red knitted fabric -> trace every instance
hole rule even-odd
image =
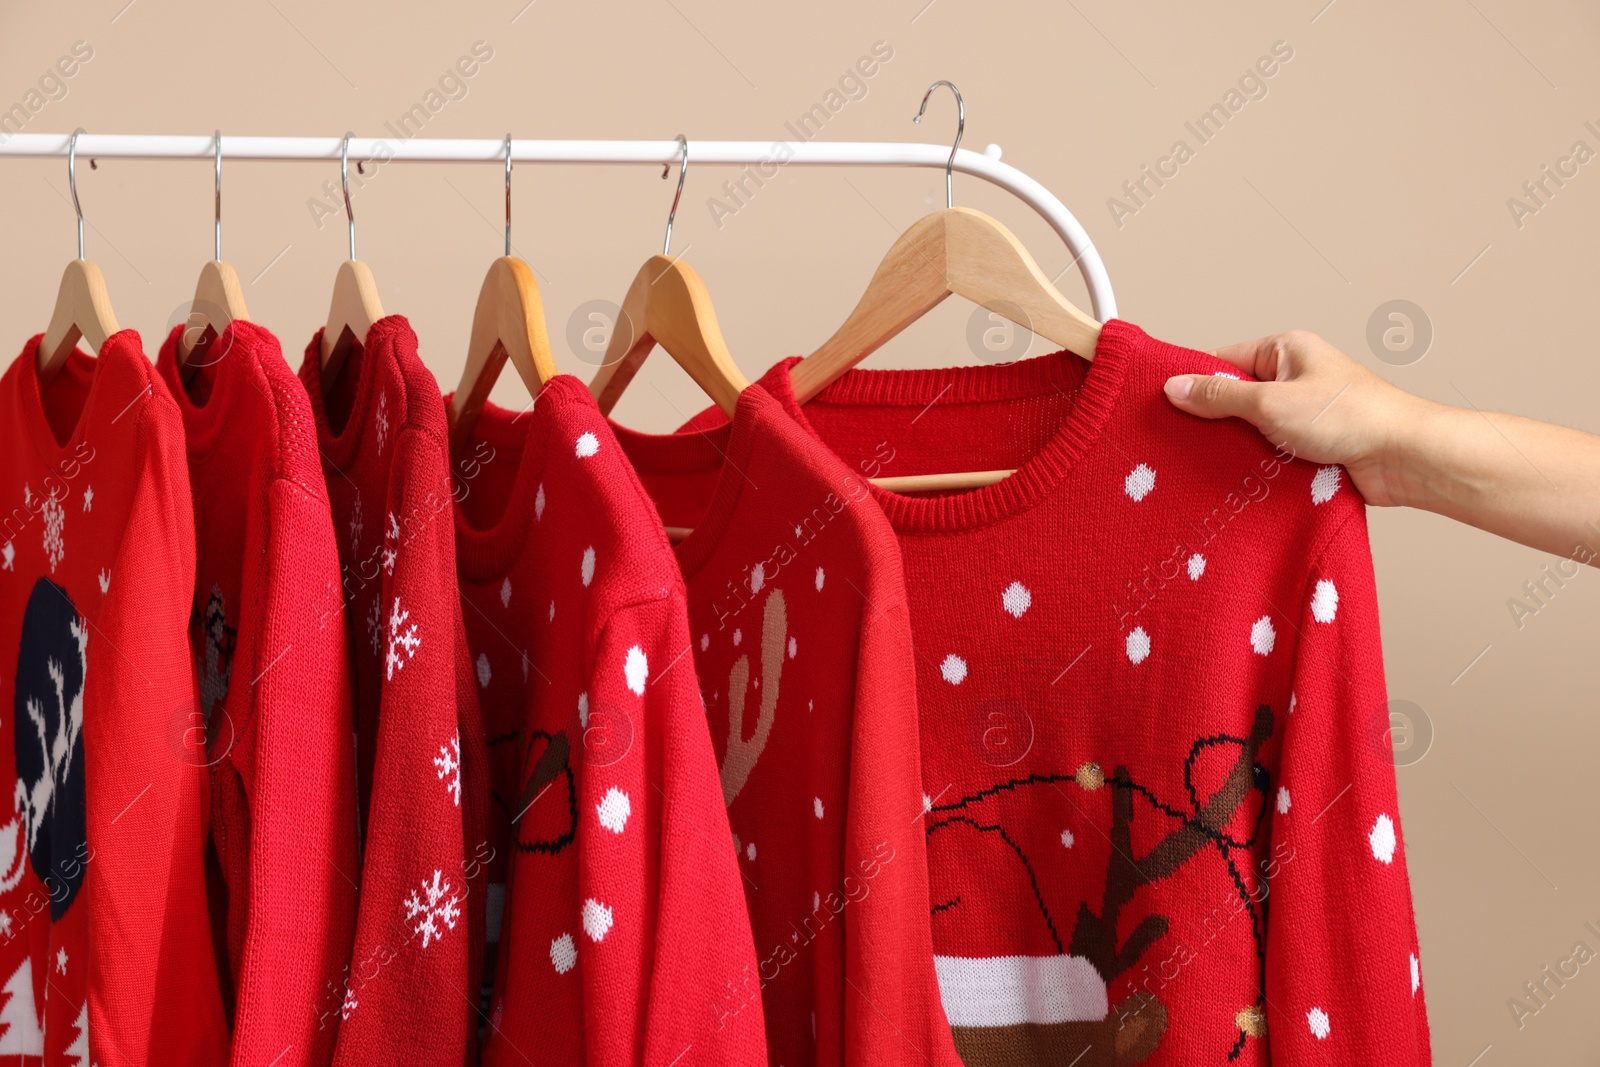
[[[1016,467],[1016,475],[983,490],[919,497],[872,491],[900,535],[915,638],[933,934],[944,1005],[968,1064],[1063,1063],[1430,1063],[1430,1049],[1392,764],[1375,591],[1362,501],[1340,469],[1277,456],[1244,422],[1208,423],[1174,410],[1160,389],[1173,373],[1238,373],[1209,355],[1154,341],[1132,324],[1108,322],[1092,364],[1063,353],[1004,366],[932,371],[854,370],[799,409],[783,363],[762,379],[799,424],[875,475]]]
[[[486,1064],[767,1064],[760,1006],[726,1017],[717,1009],[725,989],[755,970],[756,961],[716,763],[695,679],[682,577],[654,510],[585,385],[570,376],[557,376],[522,415],[487,405],[458,457],[458,555],[467,627],[494,766],[493,842],[510,860],[508,896],[485,1057]]]
[[[688,587],[693,648],[756,941],[757,971],[724,992],[719,1009],[731,1017],[763,1005],[772,1064],[954,1064],[932,966],[909,622],[896,541],[861,479],[799,429],[764,391],[754,386],[743,393],[732,425],[703,434],[648,437],[619,429],[618,435],[669,524],[696,527],[677,550]]]
[[[137,333],[127,329],[108,339],[97,358],[74,352],[40,395],[35,336],[0,380],[0,779],[16,784],[12,810],[0,823],[0,1049],[7,1062],[56,1065],[210,1065],[225,1061],[228,1039],[206,910],[204,858],[209,791],[187,627],[193,590],[194,533],[179,411],[145,356]]]
[[[212,773],[212,841],[220,882],[212,886],[214,928],[233,999],[233,1061],[312,1065],[332,1062],[339,1004],[325,1004],[328,990],[339,987],[353,938],[357,879],[354,769],[344,616],[338,556],[308,398],[271,333],[249,322],[233,322],[219,336],[196,344],[188,359],[189,382],[182,381],[176,348],[183,327],[175,327],[162,347],[157,367],[183,416],[195,519],[196,573],[190,630]]]
[[[482,915],[481,805],[474,796],[486,772],[478,713],[457,672],[465,657],[457,592],[445,413],[436,383],[417,355],[416,338],[404,317],[390,315],[371,326],[363,345],[354,345],[328,396],[323,397],[319,333],[308,346],[300,374],[311,400],[343,568],[354,687],[358,791],[364,834],[357,933],[341,1001],[337,1064],[459,1064],[472,1053]]]

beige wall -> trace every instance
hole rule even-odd
[[[5,4],[0,13],[0,106],[18,100],[80,39],[94,54],[25,128],[36,131],[269,134],[381,134],[480,39],[494,54],[426,127],[429,136],[776,138],[881,39],[894,56],[827,125],[828,139],[945,139],[953,119],[945,99],[920,130],[909,121],[928,82],[951,77],[968,97],[968,148],[993,142],[1079,213],[1108,263],[1124,315],[1162,338],[1203,348],[1295,325],[1317,330],[1407,390],[1600,430],[1594,321],[1600,162],[1590,163],[1519,227],[1506,201],[1581,140],[1600,152],[1600,13],[1593,4],[1510,2],[1109,3],[815,2],[801,6],[698,0],[372,5],[371,13],[305,0],[226,5],[160,0],[97,0],[90,5]],[[1586,569],[1518,629],[1507,606],[1548,558],[1421,513],[1372,514],[1392,696],[1413,702],[1432,724],[1432,750],[1398,771],[1439,1064],[1595,1064],[1600,1049],[1600,963],[1590,965],[1519,1031],[1506,1000],[1600,926],[1600,699],[1600,574]],[[731,171],[691,168],[675,244],[708,280],[730,345],[752,377],[777,356],[816,345],[843,317],[893,236],[943,197],[938,172],[784,171],[718,228],[705,203]],[[481,272],[500,249],[500,174],[490,166],[384,167],[357,196],[361,255],[375,270],[386,308],[410,315],[440,382],[454,385]],[[648,168],[526,167],[517,170],[517,247],[538,270],[563,370],[591,374],[565,343],[567,319],[588,300],[618,300],[641,259],[657,250],[672,186]],[[103,267],[120,317],[153,344],[187,296],[210,247],[210,167],[111,160],[79,175],[91,256]],[[341,217],[310,210],[334,166],[260,163],[225,166],[224,253],[239,269],[253,314],[298,354],[322,314],[345,240]],[[61,162],[0,160],[0,350],[12,352],[44,325],[74,235]],[[1105,202],[1159,157],[1278,40],[1294,58],[1149,201],[1117,226]],[[952,301],[874,358],[878,365],[969,363],[968,308]],[[1426,358],[1405,367],[1378,362],[1366,343],[1368,316],[1392,298],[1420,304],[1435,333]],[[702,403],[677,367],[657,356],[618,409],[624,421],[666,428]],[[1068,264],[1066,250],[1028,210],[975,180],[956,178],[956,197],[1010,223],[1051,274]],[[495,399],[522,403],[521,387],[508,372]]]

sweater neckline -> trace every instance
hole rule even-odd
[[[143,360],[142,342],[137,332],[129,327],[109,337],[93,357],[76,348],[66,356],[68,360],[88,365],[85,369],[90,378],[83,402],[66,441],[59,440],[45,410],[42,384],[38,374],[38,351],[44,334],[31,337],[19,358],[22,364],[20,382],[21,401],[34,447],[47,466],[53,466],[66,454],[73,451],[85,437],[101,392],[103,360],[116,349],[132,344]],[[67,373],[70,369],[64,365],[57,373]]]
[[[363,440],[381,363],[390,358],[386,348],[392,343],[391,335],[410,328],[406,318],[397,314],[391,314],[373,323],[363,341],[353,342],[340,373],[349,373],[350,363],[354,359],[359,377],[354,389],[348,417],[338,432],[334,432],[327,411],[322,377],[321,344],[326,327],[317,330],[307,347],[302,368],[302,377],[312,408],[324,462],[341,471],[348,471],[354,463]]]
[[[258,325],[232,320],[210,343],[206,351],[216,359],[209,395],[203,403],[196,403],[190,395],[177,360],[177,343],[186,324],[175,325],[158,352],[158,366],[166,379],[169,391],[182,412],[187,450],[191,456],[204,456],[209,452],[232,415],[231,395],[239,367],[229,365],[239,361],[226,358],[234,353],[234,346],[239,345],[238,355],[242,356],[252,337],[248,330],[262,330]]]
[[[607,420],[624,453],[640,474],[717,472],[712,498],[687,537],[674,547],[682,575],[687,582],[712,559],[730,527],[748,475],[758,424],[768,415],[782,415],[777,400],[757,382],[741,392],[732,419],[707,428],[681,430],[668,434],[647,434]],[[822,446],[829,459],[833,455]]]
[[[474,490],[465,472],[474,459],[470,453],[451,457],[460,487],[453,508],[457,547],[457,567],[463,579],[480,584],[508,574],[522,552],[534,521],[550,450],[549,427],[558,410],[587,406],[598,412],[586,386],[573,375],[555,375],[541,389],[528,410],[515,414],[487,403],[464,447],[469,450],[486,441],[493,447],[520,445],[516,458],[518,469],[504,508],[489,526],[473,526],[460,501]],[[443,402],[448,406],[453,396],[446,395]],[[525,428],[517,425],[526,418]],[[539,414],[541,406],[548,412]]]
[[[910,496],[872,485],[870,491],[898,534],[952,533],[991,525],[1030,509],[1058,485],[1098,439],[1120,395],[1131,353],[1145,334],[1137,326],[1114,318],[1103,325],[1092,362],[1064,350],[1010,364],[939,369],[852,369],[817,394],[816,401],[838,404],[928,406],[936,402],[999,401],[1041,394],[1049,390],[1077,392],[1057,431],[1009,477],[987,486],[939,496]],[[790,371],[799,358],[791,358],[773,369],[764,382],[789,416],[823,447],[831,449],[796,398]]]

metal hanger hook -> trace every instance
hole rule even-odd
[[[921,122],[929,99],[934,91],[941,86],[948,87],[956,99],[958,111],[958,125],[956,134],[946,166],[947,209],[953,208],[953,164],[964,133],[964,103],[958,88],[950,81],[941,79],[933,83],[924,95],[918,112],[913,120],[917,125]]]
[[[672,231],[676,212],[682,194],[688,163],[688,143],[684,135],[680,133],[675,137],[680,147],[680,167],[676,191],[667,222],[663,250],[663,256],[670,255],[670,246]],[[664,167],[663,178],[666,178],[667,171]]]
[[[511,208],[512,202],[512,135],[508,132],[505,139],[505,254],[508,258],[512,253],[511,230],[512,212]]]
[[[348,155],[350,142],[354,132],[348,131],[344,136],[341,155],[341,183],[345,208],[347,213],[348,225],[349,257],[352,261],[356,259],[356,235],[355,224],[348,183]]]
[[[220,262],[221,216],[221,178],[222,156],[221,136],[220,129],[215,132],[215,183],[214,206],[214,260]]]
[[[80,126],[73,133],[69,141],[69,187],[76,216],[77,236],[77,259],[84,260],[84,218],[76,188],[75,162],[76,146],[79,135],[87,131]]]

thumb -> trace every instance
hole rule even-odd
[[[1164,391],[1170,401],[1180,409],[1204,418],[1241,417],[1253,422],[1259,406],[1259,392],[1264,383],[1244,381],[1221,375],[1205,375],[1193,374],[1174,376],[1165,382]]]

